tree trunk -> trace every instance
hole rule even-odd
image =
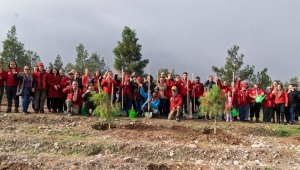
[[[216,116],[215,116],[214,129],[214,135],[216,135],[216,124],[217,120],[216,122]]]

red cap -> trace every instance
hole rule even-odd
[[[44,66],[45,65],[41,62],[38,62],[38,67]]]
[[[136,78],[137,81],[142,82],[142,80],[141,76],[140,76]]]

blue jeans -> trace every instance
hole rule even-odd
[[[142,100],[135,100],[136,110],[138,112],[138,116],[142,116],[142,103],[143,105]]]
[[[294,107],[290,107],[289,109],[289,113],[290,117],[289,115],[290,120],[289,123],[294,123],[295,112],[295,108]]]
[[[22,112],[26,112],[25,113],[27,112],[30,101],[30,95],[28,94],[29,90],[29,88],[23,88],[22,95]]]
[[[244,121],[248,119],[246,119],[247,113],[248,105],[242,106],[244,105],[239,105],[239,116],[241,121]]]
[[[124,95],[124,99],[126,97],[126,99],[125,99],[127,102],[128,103],[124,103],[124,108],[123,109],[126,113],[127,117],[129,114],[129,110],[131,109],[132,105],[132,101],[130,100],[130,96],[128,95]]]

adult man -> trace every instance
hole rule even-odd
[[[78,88],[78,82],[74,81],[73,80],[71,88],[70,85],[63,89],[63,92],[68,94],[65,102],[67,106],[67,112],[69,116],[72,116],[74,114],[79,114],[80,106],[82,103],[82,90]]]
[[[166,92],[166,91],[164,92],[165,96],[167,96],[170,100],[170,112],[168,116],[168,119],[171,120],[175,118],[178,122],[180,120],[179,118],[182,113],[182,98],[180,94],[178,94],[177,89],[177,87],[175,86],[172,87],[172,92],[171,94]]]
[[[180,90],[179,93],[182,97],[183,103],[183,110],[184,114],[188,114],[189,106],[188,107],[190,100],[189,102],[190,98],[190,93],[192,90],[192,84],[190,80],[188,80],[188,73],[186,72],[184,72],[181,80],[176,82],[177,83],[175,84],[180,86]]]
[[[35,105],[34,112],[36,113],[41,112],[39,113],[44,113],[44,103],[46,98],[47,90],[47,85],[48,81],[49,73],[45,71],[44,66],[45,65],[41,62],[39,62],[38,65],[39,70],[33,74],[34,79],[36,84],[35,97]]]
[[[208,88],[212,88],[212,86],[216,84],[213,80],[213,76],[211,75],[207,77],[207,80],[204,84],[205,89],[207,90]]]
[[[194,82],[193,80],[192,86],[193,84],[192,98],[193,96],[192,107],[192,113],[195,113],[195,109],[197,107],[198,109],[200,105],[199,98],[199,97],[203,95],[204,91],[204,87],[202,83],[200,82],[200,78],[198,75],[195,80]],[[195,107],[194,105],[195,105],[197,106]],[[195,100],[195,103],[194,102]]]
[[[261,106],[261,103],[257,103],[256,101],[256,97],[262,95],[264,95],[264,91],[259,87],[259,83],[257,82],[256,82],[253,87],[254,88],[249,89],[249,93],[247,94],[249,94],[250,110],[250,121],[253,122],[253,118],[255,115],[256,119],[255,122],[259,122],[259,114]]]
[[[73,72],[69,72],[67,76],[62,79],[60,84],[60,88],[63,89],[71,86],[73,81],[74,81],[74,74]],[[68,94],[63,92],[62,95],[63,108],[60,109],[63,109],[65,114],[67,114],[67,109],[66,102],[65,102],[67,98],[67,96]]]
[[[293,84],[290,84],[288,87],[288,99],[289,103],[288,101],[289,113],[289,119],[291,120],[286,120],[288,124],[293,124],[295,120],[294,121],[295,117],[295,112],[298,104],[298,100],[299,92],[294,88]]]

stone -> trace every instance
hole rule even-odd
[[[57,142],[55,142],[54,145],[55,149],[59,149],[59,146]]]
[[[244,160],[248,160],[249,159],[249,155],[247,153],[243,158]]]
[[[171,157],[175,155],[173,151],[171,151],[169,155],[171,156]]]
[[[101,154],[96,155],[97,158],[100,158],[104,156]]]
[[[127,157],[123,158],[124,161],[128,163],[134,163],[136,161],[132,158],[130,157]]]
[[[199,159],[201,160],[197,160],[196,163],[197,164],[204,164],[205,162],[206,161]]]
[[[240,165],[240,162],[238,161],[233,161],[233,164],[236,165]]]
[[[193,148],[197,148],[197,145],[193,144],[189,144],[188,147]]]
[[[76,170],[77,168],[77,166],[75,165],[71,165],[69,169],[70,170]]]
[[[256,165],[260,165],[261,164],[259,160],[255,160],[254,162]]]
[[[40,147],[40,143],[35,143],[37,144],[33,144],[32,147],[34,147],[36,149]]]

